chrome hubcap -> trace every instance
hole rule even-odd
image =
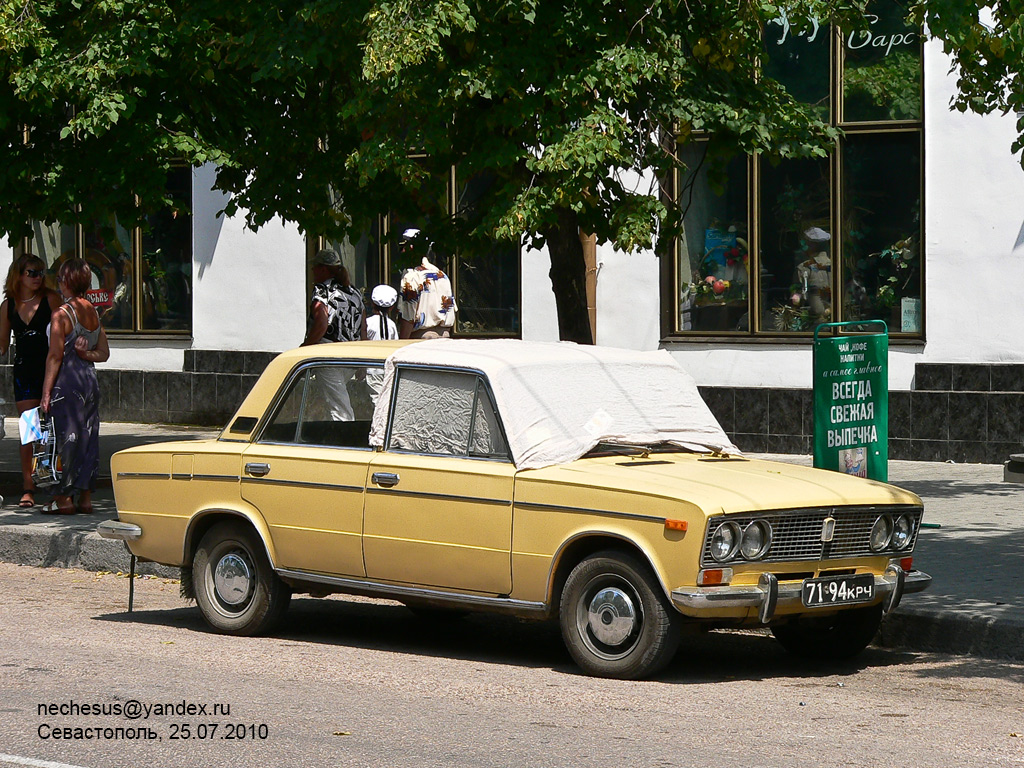
[[[218,598],[227,605],[236,606],[245,602],[249,597],[253,584],[251,567],[243,557],[234,553],[230,553],[221,558],[217,564],[214,574],[214,585]]]
[[[590,632],[597,641],[609,647],[618,646],[631,636],[637,625],[637,611],[633,601],[628,594],[618,588],[606,587],[596,593],[589,604],[587,620]]]

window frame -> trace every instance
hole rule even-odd
[[[513,464],[510,446],[501,416],[493,391],[485,374],[480,370],[456,366],[444,366],[424,364],[403,364],[395,365],[394,375],[391,388],[387,423],[383,443],[383,450],[390,453],[479,461],[494,461],[509,464]],[[470,414],[470,422],[466,445],[461,453],[436,453],[392,447],[392,435],[398,397],[399,386],[403,371],[415,370],[446,374],[457,374],[471,376],[476,380]],[[491,404],[495,420],[505,451],[503,456],[496,455],[488,456],[470,454],[476,420],[476,414],[481,388],[483,388]]]
[[[252,432],[251,444],[307,448],[319,448],[339,450],[374,451],[373,446],[343,446],[300,442],[296,439],[304,417],[309,385],[309,372],[315,368],[332,367],[361,368],[377,368],[384,371],[384,360],[374,360],[329,358],[317,358],[303,361],[291,370],[278,388],[260,420]],[[303,390],[296,423],[296,433],[290,441],[283,441],[265,438],[266,434],[292,391],[293,386],[301,377]]]
[[[925,128],[926,112],[923,37],[918,32],[919,67],[921,87],[920,118],[915,120],[843,121],[845,94],[845,36],[842,29],[830,26],[830,124],[840,129],[842,135],[833,146],[828,158],[830,182],[829,197],[832,314],[831,322],[844,321],[844,232],[843,228],[844,160],[843,150],[848,136],[913,134],[917,136],[919,170],[918,179],[919,220],[916,231],[920,292],[920,325],[918,332],[907,332],[889,327],[891,342],[910,345],[923,345],[927,337],[926,313],[927,257],[924,225],[926,220],[925,175],[926,161]],[[814,330],[782,331],[762,327],[762,240],[764,229],[761,214],[764,157],[749,154],[746,158],[746,196],[749,263],[748,274],[748,330],[684,330],[680,328],[681,238],[673,238],[661,251],[661,334],[663,342],[716,341],[763,344],[808,344],[812,339]],[[668,200],[678,208],[685,175],[677,169],[671,175],[666,186]],[[687,143],[706,141],[711,137],[706,133],[694,133]]]
[[[371,239],[366,267],[367,281],[378,281],[374,285],[358,286],[368,306],[370,293],[377,283],[391,284],[391,272],[396,259],[393,250],[392,226],[397,224],[398,214],[392,209],[378,215],[374,226],[368,234]],[[518,330],[514,333],[466,331],[460,316],[463,301],[460,295],[459,278],[461,255],[459,249],[444,255],[446,263],[444,269],[450,279],[456,302],[460,309],[456,314],[456,323],[452,330],[454,335],[469,338],[522,338],[523,312],[523,242],[521,237],[516,244],[518,281],[517,300],[518,308]],[[453,164],[445,175],[446,216],[453,217],[457,214],[458,166]],[[332,247],[332,240],[322,235],[315,235],[307,238],[306,257],[306,275],[310,274],[314,257],[321,248]],[[312,297],[312,285],[310,281],[306,287],[307,298],[306,305],[310,304]],[[376,228],[376,242],[373,242],[373,232]]]
[[[195,258],[195,241],[194,186],[191,182],[188,187],[189,249],[190,272],[189,277],[189,314],[188,327],[183,329],[144,328],[143,303],[138,298],[144,296],[145,281],[143,275],[143,227],[137,226],[126,230],[129,234],[132,273],[131,277],[132,303],[131,310],[132,328],[122,328],[103,326],[107,335],[125,338],[143,338],[148,336],[181,339],[192,338],[194,331],[194,305],[193,301],[195,286],[191,266]],[[53,222],[53,224],[72,228],[74,233],[74,258],[85,258],[87,229],[99,222],[90,224]],[[39,254],[33,247],[33,239],[27,236],[20,241],[16,256],[28,252]],[[186,170],[194,174],[192,166],[181,164],[173,164],[172,171]],[[53,266],[48,264],[47,269]]]

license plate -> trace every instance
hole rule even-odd
[[[805,579],[803,583],[802,600],[804,606],[825,606],[867,602],[873,599],[875,594],[874,583],[874,576],[870,574],[840,576]]]

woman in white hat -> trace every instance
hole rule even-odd
[[[386,284],[376,285],[371,294],[371,301],[375,312],[366,321],[366,339],[371,340],[381,339],[386,340],[398,338],[398,330],[396,324],[389,315],[392,307],[396,304],[398,296],[396,289]]]

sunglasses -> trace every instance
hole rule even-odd
[[[38,278],[43,276],[43,270],[37,269],[27,269],[22,273],[32,278]]]

